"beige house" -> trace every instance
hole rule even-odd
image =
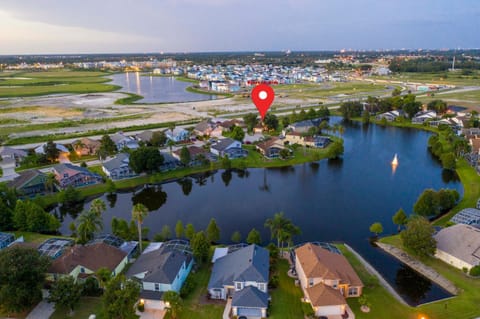
[[[106,268],[110,270],[113,276],[115,276],[121,272],[128,262],[128,254],[117,248],[102,242],[88,245],[76,245],[66,252],[60,257],[53,261],[47,273],[47,280],[55,280],[60,277],[70,275],[77,281],[79,279],[83,279],[93,274],[101,268]]]
[[[340,318],[348,313],[350,319],[355,317],[347,304],[345,298],[354,297],[359,297],[362,293],[363,283],[347,260],[344,256],[333,252],[311,243],[308,243],[295,250],[295,267],[306,301],[310,303],[317,316],[328,316],[328,318]]]
[[[461,224],[457,224],[440,230],[434,237],[437,242],[437,247],[435,257],[457,268],[461,269],[465,268],[469,270],[474,266],[480,265],[480,229],[469,225]]]
[[[81,139],[76,141],[72,143],[72,145],[75,151],[79,155],[85,156],[86,155],[96,155],[101,146],[101,142],[99,141],[88,138],[83,138]]]

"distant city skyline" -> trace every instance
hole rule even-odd
[[[244,0],[144,0],[140,1],[122,0],[81,1],[43,0],[1,0],[0,12],[0,55],[17,54],[135,53],[230,51],[279,51],[288,49],[295,51],[351,49],[355,50],[408,49],[480,48],[480,1],[476,0],[416,0],[390,1],[368,0],[266,0],[262,1]]]

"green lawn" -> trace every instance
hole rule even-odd
[[[289,264],[287,260],[283,259],[279,259],[278,265],[279,285],[277,288],[270,291],[271,297],[271,304],[269,310],[270,315],[269,318],[276,319],[288,319],[303,318],[303,313],[301,299],[303,297],[302,292],[300,287],[295,286],[294,279],[288,277],[287,272],[289,269]]]
[[[73,316],[67,316],[68,310],[61,308],[55,311],[49,319],[63,319],[67,318],[74,319],[87,319],[91,314],[95,314],[97,319],[102,319],[104,318],[101,313],[101,298],[97,297],[82,297],[74,312]]]
[[[397,73],[390,76],[377,76],[372,78],[378,79],[398,81],[409,82],[409,81],[418,82],[431,83],[442,84],[465,85],[478,85],[480,73],[478,71],[471,75],[462,75],[461,72],[446,72],[426,73],[422,72],[412,73]]]
[[[184,299],[184,303],[177,319],[189,319],[193,318],[198,319],[204,319],[221,318],[226,304],[205,304],[205,297],[207,293],[207,287],[210,276],[210,269],[209,265],[201,267],[198,271],[190,273],[196,285],[194,290],[190,293],[188,297]],[[165,318],[169,318],[168,314]]]
[[[355,95],[377,91],[384,90],[386,85],[361,82],[341,82],[339,83],[316,84],[312,83],[284,85],[278,85],[274,86],[276,94],[279,95],[305,99],[306,98],[326,98],[340,94],[351,95]]]

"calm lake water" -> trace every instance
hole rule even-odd
[[[206,175],[192,177],[180,182],[167,183],[154,188],[140,189],[119,193],[114,197],[102,196],[110,207],[104,214],[105,232],[110,231],[110,220],[114,216],[130,220],[132,204],[142,202],[152,211],[143,224],[150,229],[150,238],[165,225],[169,225],[173,231],[177,220],[193,224],[197,230],[205,228],[213,216],[221,229],[222,241],[229,242],[232,233],[237,230],[245,237],[253,226],[261,231],[265,243],[270,239],[270,232],[264,228],[264,221],[276,212],[283,211],[302,231],[302,235],[294,239],[297,244],[306,241],[340,241],[348,243],[372,263],[410,304],[418,304],[449,296],[446,292],[376,248],[369,244],[369,225],[378,221],[384,225],[384,234],[396,233],[396,227],[390,218],[401,207],[409,214],[419,194],[426,188],[453,188],[463,193],[462,185],[455,176],[442,171],[441,165],[431,156],[426,147],[429,133],[415,130],[372,125],[365,127],[358,123],[346,124],[344,160],[325,161],[275,169],[249,169],[247,173],[219,171]],[[66,215],[61,231],[68,233],[68,225],[72,220],[71,216]],[[394,173],[390,164],[395,154],[398,154],[399,165]]]
[[[122,87],[121,91],[132,93],[145,97],[137,102],[143,103],[155,103],[176,102],[199,101],[216,99],[216,95],[199,94],[186,91],[187,87],[192,86],[192,83],[179,81],[172,77],[149,76],[147,75],[143,76],[140,72],[127,72],[127,73],[113,74],[111,84],[118,85]]]

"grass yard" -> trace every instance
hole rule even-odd
[[[67,316],[68,310],[61,308],[55,311],[49,319],[63,319],[67,318],[72,319],[87,319],[91,314],[95,314],[97,319],[102,319],[104,318],[101,313],[101,298],[97,297],[82,297],[74,312],[73,316]]]
[[[361,82],[331,83],[330,83],[312,84],[314,83],[283,85],[274,86],[275,93],[280,96],[285,95],[292,97],[305,99],[308,98],[326,98],[340,94],[353,95],[372,92],[376,91],[385,90],[385,85]]]
[[[398,81],[409,82],[420,82],[442,84],[465,85],[478,85],[479,81],[480,74],[478,71],[471,75],[462,75],[461,72],[447,72],[425,73],[421,72],[413,73],[400,73],[394,74],[390,76],[372,77],[377,79]]]
[[[287,272],[289,269],[289,264],[287,260],[280,258],[278,264],[279,284],[277,288],[270,291],[272,301],[269,310],[269,318],[274,319],[294,319],[303,317],[303,313],[301,299],[303,297],[302,292],[300,287],[295,286],[294,279],[287,276]]]

